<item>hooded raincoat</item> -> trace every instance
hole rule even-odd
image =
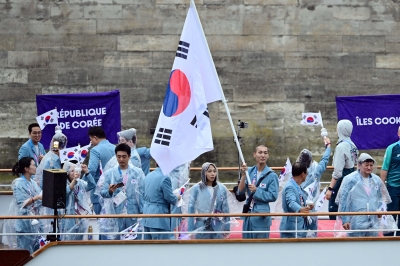
[[[191,188],[184,200],[188,202],[188,213],[192,214],[197,213],[201,214],[206,213],[230,213],[230,203],[232,204],[234,200],[231,194],[225,186],[217,181],[218,177],[218,172],[212,186],[207,186],[207,182],[206,173],[210,166],[214,166],[217,171],[217,167],[212,163],[204,163],[202,166],[201,176],[202,180]],[[227,234],[219,233],[199,233],[199,231],[224,231],[229,232],[230,230],[230,217],[214,217],[210,218],[202,217],[194,218],[196,217],[188,217],[188,231],[198,231],[195,235],[195,238],[200,239],[217,239],[222,238]]]
[[[353,125],[351,121],[347,120],[340,120],[337,125],[338,140],[333,157],[333,164],[334,170],[331,178],[338,180],[333,188],[333,192],[331,197],[329,201],[329,212],[338,212],[338,207],[336,203],[335,204],[337,194],[339,190],[344,176],[349,174],[354,171],[359,153],[358,149],[350,138],[353,130]],[[335,218],[335,216],[331,216],[331,220]]]

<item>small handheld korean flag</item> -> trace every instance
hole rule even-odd
[[[125,233],[120,235],[120,240],[133,240],[137,238],[137,234],[139,227],[139,222],[136,223],[122,231],[121,232],[121,233]]]
[[[307,201],[308,200],[314,201],[313,195],[316,183],[316,181],[313,182],[304,189],[304,191],[306,191],[308,195]]]
[[[89,149],[91,145],[90,142],[88,145],[81,147],[78,153],[78,161],[79,163],[83,163],[83,162],[87,156],[89,152]]]
[[[319,196],[315,204],[314,210],[317,212],[318,211],[322,208],[323,205],[325,200],[326,200],[325,196],[326,196],[327,189],[328,187],[326,186]]]
[[[51,124],[58,124],[58,114],[57,109],[53,109],[36,117],[36,119],[42,131],[44,129],[46,125]]]
[[[62,149],[60,152],[60,159],[61,163],[68,161],[74,160],[78,161],[79,157],[80,146],[79,145],[74,147]]]
[[[292,166],[290,161],[288,157],[287,160],[284,167],[283,167],[279,176],[279,181],[280,183],[286,181],[287,181],[288,177],[292,170]]]
[[[208,103],[222,99],[222,96],[218,77],[216,71],[197,13],[193,0],[191,3],[179,43],[177,48],[176,55],[167,85],[165,97],[150,149],[152,156],[158,164],[165,175],[168,175],[173,169],[182,164],[195,159],[200,155],[205,152],[213,150],[213,145],[209,115],[207,107]]]
[[[307,125],[311,126],[322,125],[322,118],[320,113],[302,113],[302,119],[300,123],[302,125]]]

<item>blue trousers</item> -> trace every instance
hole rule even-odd
[[[400,211],[400,187],[393,187],[388,185],[387,188],[392,201],[392,202],[387,205],[387,211]],[[397,218],[397,228],[400,228],[400,220],[398,216],[399,215],[393,215],[394,220],[396,221]],[[384,236],[394,236],[394,232],[390,232],[392,233],[384,233]],[[400,236],[400,232],[396,232],[396,236]]]
[[[144,232],[152,232],[152,234],[144,234],[144,240],[170,240],[173,236],[173,234],[158,234],[158,232],[168,232],[170,231],[156,228],[144,227]]]

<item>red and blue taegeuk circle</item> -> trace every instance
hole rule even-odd
[[[163,112],[165,116],[170,117],[176,116],[182,113],[188,106],[190,102],[191,95],[191,91],[189,82],[185,74],[180,69],[176,69],[171,72],[169,81],[167,87],[167,89],[163,104]]]
[[[88,153],[88,151],[86,150],[82,150],[80,155],[82,158],[86,158],[86,157]]]
[[[50,121],[51,117],[52,116],[46,116],[45,118],[45,122],[48,123]]]
[[[314,118],[312,117],[307,117],[306,120],[307,123],[314,123]]]
[[[71,159],[74,157],[74,152],[68,152],[67,156],[70,160]]]

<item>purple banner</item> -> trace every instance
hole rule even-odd
[[[399,140],[397,134],[398,128],[400,125],[400,95],[371,95],[367,96],[346,96],[336,97],[336,101],[338,120],[347,119],[353,123],[353,132],[351,138],[360,150],[375,149],[385,149],[391,144]]]
[[[78,145],[78,143],[82,146],[89,144],[90,140],[88,134],[89,127],[96,126],[102,126],[106,133],[107,138],[110,142],[115,144],[118,142],[116,133],[121,130],[120,99],[120,93],[117,89],[113,91],[97,93],[71,94],[36,95],[37,111],[39,115],[44,113],[52,109],[57,108],[58,114],[58,120],[63,132],[68,138],[67,147],[72,147]],[[45,149],[49,149],[50,141],[54,134],[55,124],[49,124],[43,129],[41,143],[44,145]]]

